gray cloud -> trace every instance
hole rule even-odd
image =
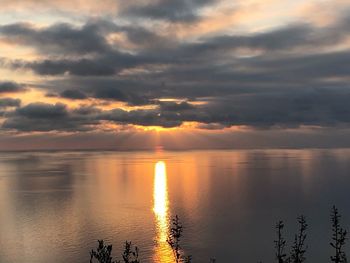
[[[145,96],[139,95],[130,91],[128,92],[121,91],[121,90],[112,86],[107,86],[101,87],[98,86],[91,89],[92,92],[91,97],[98,98],[98,99],[115,100],[119,101],[126,102],[130,105],[140,105],[151,104],[151,101]],[[127,90],[128,87],[124,87],[124,90]]]
[[[102,112],[103,111],[95,107],[91,106],[82,106],[78,108],[73,110],[72,113],[74,114],[86,116],[96,115]]]
[[[206,127],[210,129],[228,127],[238,125],[242,125],[260,128],[269,128],[273,127],[286,128],[295,128],[304,125],[322,126],[326,127],[344,125],[348,125],[350,121],[350,107],[348,103],[350,96],[350,91],[342,89],[310,89],[303,92],[295,93],[291,91],[285,92],[247,94],[228,96],[225,98],[218,98],[211,101],[207,105],[195,106],[191,105],[185,102],[181,103],[171,103],[161,104],[159,109],[151,110],[139,110],[128,112],[121,110],[115,110],[103,112],[99,118],[120,123],[129,123],[148,126],[155,125],[166,127],[180,126],[183,121],[195,121],[203,124],[202,128]]]
[[[334,126],[342,124],[348,125],[350,120],[350,107],[347,102],[350,97],[350,91],[346,90],[318,89],[310,89],[305,91],[301,91],[297,93],[291,91],[268,94],[269,93],[240,95],[223,98],[213,102],[207,109],[207,119],[203,122],[210,123],[220,123],[228,126],[235,125],[246,125],[254,127],[265,128],[274,126],[281,127],[298,127],[302,125],[327,126]]]
[[[25,86],[14,82],[0,82],[0,93],[8,93],[21,92],[26,90]]]
[[[24,107],[18,108],[14,112],[6,114],[7,118],[2,125],[2,129],[16,130],[22,132],[41,131],[39,132],[56,131],[68,131],[72,132],[77,131],[87,131],[92,129],[91,125],[96,125],[99,123],[93,115],[93,109],[81,108],[74,111],[68,111],[67,106],[61,103],[52,104],[40,103],[32,103]],[[99,111],[95,111],[96,114]]]
[[[113,122],[117,124],[126,125],[130,124],[148,126],[176,127],[187,121],[197,121],[202,129],[219,129],[232,126],[241,125],[259,128],[295,128],[305,125],[325,127],[344,126],[349,126],[350,120],[350,107],[348,102],[350,98],[350,91],[346,89],[331,89],[315,88],[296,93],[292,91],[285,92],[241,94],[212,99],[205,104],[196,106],[185,102],[178,103],[172,102],[159,102],[159,107],[152,109],[145,109],[126,111],[121,109],[103,110],[87,106],[72,110],[68,110],[65,104],[45,104],[34,103],[17,109],[13,112],[6,114],[6,119],[3,125],[3,129],[12,129],[20,131],[49,131],[53,130],[64,131],[74,131],[95,130],[104,121]]]
[[[163,115],[161,111],[157,110],[137,110],[127,111],[120,109],[116,109],[105,111],[103,111],[93,107],[81,107],[68,112],[66,105],[58,103],[56,104],[34,103],[18,109],[14,112],[7,114],[6,119],[2,126],[3,129],[22,131],[86,131],[96,129],[96,125],[100,125],[102,121],[108,121],[123,125],[136,124],[134,125],[173,127],[181,125],[181,121],[173,117],[177,116],[173,114],[172,118],[168,113]]]
[[[126,34],[127,39],[133,44],[137,46],[143,50],[152,49],[152,50],[167,49],[178,45],[177,41],[173,38],[169,38],[165,33],[165,35],[161,35],[157,32],[153,30],[138,26],[124,26],[120,27],[120,31]]]
[[[19,107],[21,103],[21,100],[20,99],[6,98],[0,98],[0,108],[13,107]]]
[[[61,103],[57,103],[53,105],[52,104],[40,103],[32,103],[17,109],[16,111],[17,115],[25,117],[32,119],[42,119],[57,118],[61,118],[67,116],[67,112],[66,105]]]
[[[13,66],[15,67],[32,69],[36,74],[43,75],[62,75],[67,73],[71,75],[86,76],[104,76],[113,75],[120,69],[122,62],[118,60],[114,61],[107,57],[103,57],[95,60],[91,59],[87,59],[69,60],[66,59],[62,60],[48,60],[32,62],[22,62],[19,64]],[[124,66],[125,68],[129,63],[126,59]]]
[[[157,110],[138,110],[126,111],[119,109],[113,109],[115,110],[106,111],[102,113],[99,117],[99,119],[104,120],[115,122],[121,124],[130,124],[148,126],[174,127],[181,125],[182,121],[178,119],[174,118],[169,118],[169,116],[163,116],[161,112]]]
[[[80,28],[73,27],[72,25],[63,23],[47,27],[42,29],[38,29],[29,24],[22,23],[0,26],[0,35],[2,35],[13,41],[14,43],[36,47],[35,48],[41,53],[53,55],[51,54],[82,54],[106,52],[110,51],[110,47],[107,43],[104,34],[113,25],[110,23],[100,21],[99,23],[88,23]]]
[[[184,101],[179,103],[174,102],[170,101],[161,101],[160,103],[159,101],[160,109],[163,111],[182,111],[191,110],[195,109],[195,107],[189,103]]]
[[[166,0],[164,1],[155,1],[141,5],[131,5],[126,8],[122,13],[124,15],[138,18],[149,19],[153,19],[169,21],[176,22],[191,22],[199,18],[198,9],[199,9],[215,1],[211,0]]]
[[[306,25],[299,25],[297,26],[292,26],[265,33],[261,33],[251,36],[221,36],[207,39],[203,39],[197,43],[177,43],[175,42],[171,45],[159,47],[159,44],[154,44],[159,48],[155,50],[148,50],[150,43],[155,42],[159,43],[167,41],[161,41],[157,35],[153,35],[149,31],[132,29],[129,33],[129,38],[138,43],[143,43],[144,38],[146,42],[144,51],[141,46],[139,51],[135,54],[120,51],[111,48],[101,49],[96,49],[98,55],[92,58],[56,59],[48,59],[30,62],[22,61],[15,61],[7,63],[14,68],[23,68],[33,70],[36,74],[43,75],[60,75],[67,74],[81,76],[112,76],[118,74],[121,70],[139,66],[156,65],[172,65],[178,68],[171,67],[173,71],[180,71],[185,67],[190,77],[192,72],[189,70],[205,66],[210,67],[209,70],[215,71],[218,65],[225,65],[227,71],[231,65],[233,70],[235,67],[242,68],[242,65],[252,67],[264,63],[271,66],[271,62],[281,63],[281,65],[286,66],[283,62],[297,63],[301,54],[290,55],[288,51],[298,47],[310,47],[329,45],[341,40],[344,36],[344,32],[337,33],[336,29],[323,31]],[[242,59],[239,55],[239,48],[260,49],[268,53],[249,59]],[[302,53],[302,57],[313,58],[325,56],[326,59],[332,56],[336,59],[337,53],[309,55]],[[252,69],[245,74],[254,74],[254,72],[260,72],[260,76],[266,73],[256,68]],[[71,50],[69,46],[60,45],[60,48],[66,49],[67,52]],[[283,52],[274,54],[270,52],[280,52],[287,51],[287,54],[283,58]],[[235,77],[235,72],[231,70],[230,74]],[[305,67],[310,67],[315,65],[305,64]],[[211,63],[214,59],[217,63]],[[230,59],[229,64],[227,64],[229,57]],[[75,37],[79,38],[79,34]],[[92,41],[90,45],[94,45]],[[200,74],[205,72],[197,72]]]
[[[69,90],[65,90],[62,92],[60,94],[61,97],[71,99],[86,99],[87,97],[87,95],[81,91],[80,90],[76,90],[70,89]]]
[[[133,81],[128,81],[103,78],[104,79],[97,78],[77,79],[70,82],[74,87],[70,87],[66,88],[65,82],[52,82],[49,86],[55,87],[46,94],[47,97],[59,97],[71,99],[83,99],[92,98],[104,100],[107,104],[112,101],[118,101],[125,102],[132,106],[154,104],[156,98],[152,96],[149,92],[143,92],[139,89],[144,89],[148,87],[146,83],[141,83]],[[57,93],[56,85],[60,86],[63,89]]]

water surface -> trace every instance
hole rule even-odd
[[[89,262],[89,250],[96,247],[96,239],[104,239],[113,244],[113,254],[119,257],[124,241],[129,239],[140,248],[140,255],[144,262],[172,262],[171,252],[165,241],[170,218],[177,213],[185,226],[183,240],[185,251],[193,255],[194,262],[208,262],[210,257],[215,257],[220,262],[271,262],[274,258],[273,241],[275,237],[274,226],[277,220],[282,219],[286,224],[286,236],[290,246],[296,228],[295,217],[304,213],[310,225],[308,239],[309,249],[307,255],[310,262],[328,262],[331,251],[329,247],[330,233],[329,215],[331,206],[335,203],[340,209],[344,226],[350,227],[350,209],[348,203],[350,196],[350,150],[248,150],[226,151],[150,152],[40,152],[0,153],[0,263],[18,263],[23,262],[38,263]]]

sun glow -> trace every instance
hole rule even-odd
[[[168,211],[169,203],[168,198],[167,181],[166,166],[163,161],[159,161],[155,164],[154,185],[154,193],[153,191],[154,203],[153,210],[155,215],[156,221],[156,228],[157,234],[156,238],[157,244],[155,256],[155,262],[173,262],[173,258],[171,250],[167,242],[167,235],[169,227],[168,219],[169,221]]]

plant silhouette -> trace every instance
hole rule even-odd
[[[276,225],[277,240],[274,241],[275,245],[276,252],[275,255],[278,262],[279,263],[283,263],[287,262],[286,260],[286,256],[287,256],[284,252],[285,247],[286,245],[286,241],[283,237],[282,235],[282,231],[284,227],[284,225],[283,221],[279,221]]]
[[[176,262],[177,263],[182,262],[186,263],[190,263],[192,261],[192,257],[190,256],[185,256],[181,250],[180,239],[182,237],[183,227],[180,221],[178,216],[177,215],[172,219],[172,223],[168,234],[167,242],[170,246],[173,252],[174,258]]]
[[[305,244],[306,236],[307,238],[306,231],[308,226],[306,222],[305,217],[302,215],[297,218],[297,220],[299,224],[299,228],[298,232],[295,236],[293,246],[292,244],[292,249],[290,257],[290,262],[293,263],[300,263],[305,262],[305,258],[304,254],[305,254],[307,248]]]
[[[125,243],[124,250],[122,255],[123,261],[114,260],[116,261],[114,261],[111,255],[112,251],[112,245],[105,245],[103,240],[98,240],[98,246],[96,250],[91,250],[90,255],[90,263],[91,263],[95,262],[92,260],[96,259],[98,263],[122,263],[120,262],[129,263],[141,263],[138,259],[138,253],[139,251],[136,245],[134,249],[132,249],[132,243],[127,241]]]
[[[275,257],[278,263],[302,263],[306,261],[305,254],[307,250],[306,240],[307,236],[306,232],[308,228],[308,224],[306,222],[305,216],[302,215],[297,218],[299,228],[297,233],[294,237],[294,241],[289,256],[285,253],[286,241],[283,235],[284,225],[283,221],[278,221],[275,227],[277,238],[274,242],[275,246]],[[125,242],[124,249],[122,256],[122,261],[114,260],[111,255],[112,251],[112,245],[106,245],[103,240],[98,240],[98,246],[96,250],[91,250],[90,255],[90,263],[140,263],[139,258],[139,251],[137,247],[133,247],[132,243],[128,241]],[[347,263],[347,259],[344,248],[347,238],[347,231],[342,228],[340,224],[340,220],[341,216],[335,206],[333,206],[331,212],[332,234],[332,241],[329,243],[334,250],[334,254],[330,258],[333,263]],[[181,240],[183,232],[183,226],[178,216],[177,215],[171,219],[171,225],[168,233],[167,242],[171,248],[174,256],[174,261],[177,263],[192,263],[192,256],[184,254],[181,244]],[[217,261],[213,258],[210,258],[210,263],[214,263]]]
[[[105,245],[103,240],[98,240],[98,246],[96,251],[92,250],[91,249],[90,256],[90,263],[93,263],[93,259],[95,259],[100,263],[117,263],[117,261],[113,261],[112,257],[111,256],[112,249],[112,245]]]
[[[133,251],[132,246],[131,240],[130,242],[126,241],[125,244],[124,248],[124,252],[123,252],[122,256],[124,263],[139,263],[140,261],[138,260],[139,252],[138,248],[136,245]]]
[[[347,262],[346,254],[345,253],[343,249],[346,239],[347,231],[343,229],[340,225],[340,215],[337,208],[333,205],[331,213],[332,231],[333,232],[332,237],[332,242],[330,242],[330,245],[334,248],[334,252],[335,254],[331,257],[331,261],[335,262],[336,263],[340,263]]]

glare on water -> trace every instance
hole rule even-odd
[[[154,205],[153,209],[155,216],[156,222],[157,240],[157,244],[155,256],[155,262],[173,262],[172,252],[167,242],[167,236],[169,225],[169,220],[168,211],[169,203],[168,198],[167,181],[166,166],[163,161],[159,161],[155,164],[154,183],[154,193],[153,191]]]

